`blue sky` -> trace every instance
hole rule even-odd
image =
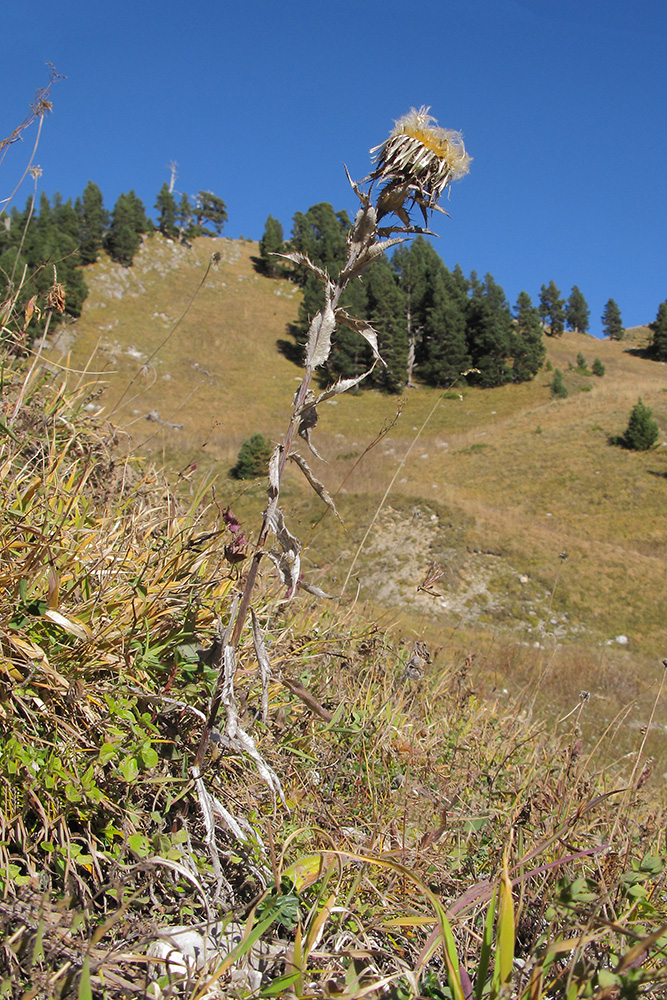
[[[537,300],[541,284],[554,280],[566,297],[576,283],[590,304],[592,332],[599,335],[601,313],[608,298],[617,300],[626,326],[652,321],[667,295],[667,6],[663,0],[450,0],[329,0],[262,0],[114,1],[4,0],[0,134],[6,137],[25,116],[36,89],[48,81],[47,61],[68,78],[53,85],[53,112],[44,124],[37,160],[42,168],[41,190],[76,198],[91,178],[101,187],[109,209],[120,193],[133,188],[152,214],[156,193],[169,175],[167,163],[177,161],[179,191],[212,190],[226,201],[229,218],[224,235],[260,239],[269,213],[280,219],[289,234],[293,215],[322,200],[354,213],[357,205],[344,177],[344,161],[355,179],[369,171],[368,149],[384,139],[396,119],[414,106],[428,105],[442,126],[462,130],[472,162],[470,174],[452,187],[448,218],[436,215],[437,248],[447,264],[494,275],[513,304],[523,288]],[[10,193],[29,155],[34,131],[13,147],[0,168],[0,199]],[[17,199],[21,207],[31,191],[26,182]]]

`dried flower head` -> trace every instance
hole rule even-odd
[[[54,310],[61,314],[64,312],[66,303],[65,290],[64,285],[55,281],[47,296],[47,308]]]
[[[370,178],[386,183],[378,200],[378,215],[394,212],[407,224],[404,203],[409,198],[419,205],[426,221],[426,212],[438,207],[437,202],[451,181],[460,178],[468,171],[470,160],[459,132],[439,127],[434,117],[429,114],[429,107],[422,106],[419,110],[412,108],[409,113],[398,119],[388,139],[370,151],[377,165]]]

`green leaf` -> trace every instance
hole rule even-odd
[[[281,976],[275,979],[265,988],[260,991],[260,997],[272,997],[281,995],[284,991],[289,992],[289,987],[293,985],[302,973],[296,972]]]
[[[148,839],[145,835],[138,833],[131,835],[128,839],[128,845],[132,851],[142,858],[147,856],[150,852],[150,844]]]
[[[157,765],[159,758],[157,753],[150,743],[148,743],[143,745],[140,751],[140,756],[145,767],[152,768]]]
[[[640,864],[640,871],[649,873],[653,875],[657,875],[661,874],[664,868],[664,862],[659,856],[647,854],[645,855]]]
[[[485,922],[484,933],[480,951],[478,967],[475,983],[475,1000],[482,1000],[490,964],[493,941],[493,927],[496,904],[496,899],[497,891],[494,887],[493,893],[487,911]]]
[[[138,776],[139,771],[137,759],[133,757],[126,757],[121,762],[118,769],[120,774],[127,783],[135,781]]]
[[[117,755],[117,749],[112,743],[104,742],[101,747],[98,754],[98,763],[102,765],[107,763]]]
[[[493,980],[493,986],[497,992],[509,981],[512,973],[515,945],[515,931],[512,886],[508,871],[507,855],[503,862],[503,870],[500,883],[498,915],[496,934],[496,956]]]
[[[93,996],[90,979],[90,971],[89,958],[85,957],[83,965],[79,984],[78,995],[77,993],[78,1000],[93,1000]]]

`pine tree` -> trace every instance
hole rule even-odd
[[[258,269],[261,273],[269,277],[279,277],[285,273],[285,266],[273,254],[283,253],[285,249],[283,228],[280,221],[269,215],[266,221],[264,233],[259,245],[260,258]]]
[[[555,369],[553,379],[551,385],[551,391],[553,396],[560,398],[567,398],[569,394],[564,382],[563,376],[560,369]]]
[[[624,328],[622,322],[620,309],[617,304],[613,299],[609,299],[606,304],[602,317],[602,324],[604,335],[613,340],[622,340],[624,336]]]
[[[228,217],[225,203],[222,199],[211,192],[200,190],[197,195],[194,211],[194,230],[193,235],[197,235],[213,237],[221,234]]]
[[[667,361],[667,300],[660,305],[657,316],[655,321],[649,325],[652,332],[651,345],[651,353],[654,358],[659,361]]]
[[[133,191],[119,195],[111,215],[111,226],[104,239],[104,248],[113,260],[126,266],[131,266],[134,256],[141,245],[141,235],[147,231],[148,225],[143,204]]]
[[[317,203],[305,213],[296,213],[294,217],[291,244],[293,248],[309,257],[312,262],[325,270],[335,279],[346,259],[346,240],[351,224],[346,212],[335,213],[330,203]],[[345,326],[338,326],[333,336],[334,347],[327,363],[327,370],[332,376],[354,377],[366,370],[369,358],[365,342]],[[298,321],[290,326],[291,332],[299,345],[305,344],[311,320],[324,305],[324,294],[322,282],[308,268],[296,267],[295,279],[303,289],[298,315]],[[362,282],[356,281],[347,287],[341,299],[341,305],[358,318],[366,318],[365,290]]]
[[[623,445],[630,450],[644,451],[650,449],[658,439],[659,433],[659,426],[652,418],[652,411],[644,404],[640,398],[631,411],[628,426],[622,439]]]
[[[103,245],[104,234],[109,224],[109,214],[104,208],[102,192],[98,186],[91,181],[89,181],[80,200],[78,198],[76,207],[79,220],[80,257],[82,264],[91,264],[97,261]]]
[[[193,208],[187,195],[183,193],[177,208],[175,218],[175,224],[178,230],[178,236],[181,241],[185,243],[193,236],[193,225],[194,217]]]
[[[502,287],[487,273],[483,282],[479,282],[476,275],[471,298],[468,305],[466,321],[466,337],[468,350],[472,360],[472,366],[479,371],[472,375],[472,380],[485,387],[502,385],[512,379],[512,372],[507,364],[510,358],[513,327],[510,310]]]
[[[391,393],[401,393],[407,380],[408,342],[404,295],[400,288],[394,270],[384,254],[369,268],[364,282],[367,298],[367,317],[371,325],[378,333],[379,349],[385,365],[377,365],[373,374],[373,384]]]
[[[513,382],[520,382],[527,381],[534,377],[543,365],[546,355],[546,347],[544,341],[542,327],[537,308],[533,305],[530,295],[523,290],[519,295],[515,308],[515,324],[511,334],[511,351],[513,360],[512,373]]]
[[[293,219],[293,224],[291,244],[294,249],[308,256],[310,260],[325,270],[335,279],[346,258],[346,239],[351,226],[351,221],[345,211],[335,213],[330,203],[318,203],[310,208],[306,213],[297,212]],[[302,268],[297,271],[297,280],[304,286],[309,273],[307,269]]]
[[[420,368],[422,376],[438,385],[441,374],[439,370],[441,363],[441,348],[436,348],[435,343],[444,327],[441,316],[447,291],[453,300],[451,308],[460,314],[454,326],[461,332],[465,327],[465,311],[467,304],[467,283],[460,269],[451,274],[430,242],[419,235],[411,244],[397,247],[392,258],[392,266],[397,273],[399,284],[404,296],[407,335],[408,339],[408,363],[407,370],[408,384],[413,384],[414,367]],[[456,352],[467,357],[467,351],[463,343],[463,350]],[[447,328],[452,329],[452,316]]]
[[[178,237],[177,216],[177,203],[166,181],[164,182],[156,198],[155,208],[158,214],[157,219],[157,229],[164,236],[169,239],[175,239]]]
[[[565,314],[569,329],[582,333],[588,332],[590,312],[586,301],[580,289],[575,285],[572,289],[567,304]]]
[[[45,307],[48,294],[56,281],[65,288],[65,302],[64,315],[79,316],[87,294],[87,287],[78,266],[80,262],[79,245],[79,218],[70,200],[64,202],[59,194],[55,194],[53,207],[45,194],[41,194],[38,213],[32,212],[32,200],[29,201],[24,212],[13,211],[8,229],[3,228],[0,243],[0,292],[14,292],[26,274],[16,302],[15,314],[19,323],[28,300],[34,296],[42,314],[34,313],[27,334],[31,340],[43,331],[48,313]],[[51,324],[52,328],[60,317],[58,313],[53,313]]]
[[[565,315],[565,304],[560,291],[553,280],[547,285],[542,285],[540,291],[540,297],[539,314],[542,321],[549,328],[546,332],[551,336],[560,336],[564,333]]]
[[[32,231],[29,260],[31,268],[34,272],[34,286],[41,300],[45,300],[56,279],[65,288],[66,298],[65,310],[67,315],[76,317],[80,315],[88,290],[79,268],[81,261],[79,250],[79,219],[70,199],[64,202],[60,194],[55,193],[52,208],[44,194],[40,202],[40,212]]]
[[[455,280],[443,265],[443,270],[437,270],[432,274],[426,299],[427,305],[424,318],[419,372],[428,384],[446,388],[462,376],[471,366],[471,358],[468,350],[466,314],[455,287]]]
[[[266,476],[272,451],[270,440],[259,434],[254,434],[242,444],[237,457],[236,465],[230,470],[233,477],[237,479],[251,479]]]

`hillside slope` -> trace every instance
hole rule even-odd
[[[552,400],[546,369],[531,383],[492,390],[464,389],[459,394],[421,388],[406,393],[401,418],[359,465],[358,457],[397,411],[397,399],[371,392],[341,397],[322,407],[316,441],[328,464],[311,462],[337,501],[345,526],[326,516],[305,483],[293,475],[286,490],[294,527],[310,544],[306,565],[326,590],[337,596],[392,476],[395,483],[357,559],[346,590],[389,610],[414,630],[472,629],[492,637],[506,635],[551,649],[554,643],[575,642],[603,650],[620,635],[629,639],[622,651],[630,671],[639,674],[667,652],[667,540],[667,447],[637,455],[609,445],[609,436],[624,431],[631,406],[641,397],[654,411],[664,441],[667,436],[667,369],[640,354],[647,330],[639,327],[624,343],[606,342],[573,332],[547,342],[549,362],[563,371],[571,394],[567,400]],[[263,506],[263,486],[234,483],[226,477],[242,441],[256,431],[280,439],[300,372],[276,347],[297,310],[299,292],[287,282],[260,277],[252,267],[255,243],[200,239],[189,249],[152,237],[128,270],[105,259],[85,271],[90,293],[81,319],[60,336],[50,351],[52,361],[69,352],[69,364],[89,386],[89,404],[133,436],[135,446],[175,472],[216,473],[218,494],[249,520]],[[590,365],[598,356],[607,369],[602,379],[573,370],[579,351]],[[221,255],[195,297],[213,251]],[[435,584],[419,591],[431,566]]]

